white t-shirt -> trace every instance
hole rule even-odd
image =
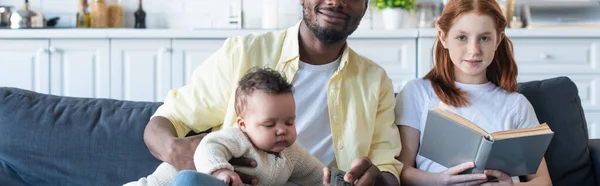
[[[326,165],[331,165],[334,160],[334,150],[328,110],[328,106],[327,89],[329,81],[338,68],[340,63],[339,57],[336,61],[322,65],[312,65],[299,61],[299,68],[292,81],[293,93],[296,109],[296,118],[297,140],[303,146],[314,156]]]
[[[483,84],[466,84],[455,82],[457,87],[470,95],[469,100],[471,104],[469,106],[460,108],[451,107],[455,113],[477,124],[489,133],[511,129],[535,127],[539,125],[538,120],[531,104],[521,93],[509,93],[490,82]],[[395,112],[397,125],[409,126],[423,132],[428,111],[438,106],[440,102],[439,98],[435,93],[429,80],[423,79],[416,79],[406,84],[402,91],[397,95]],[[416,167],[421,170],[427,172],[441,172],[446,170],[447,168],[424,157],[417,155],[416,160]],[[420,133],[420,141],[422,141],[423,133]]]
[[[341,58],[338,58],[336,61],[322,65],[312,65],[299,60],[299,68],[292,82],[294,99],[296,107],[296,119],[297,141],[310,152],[310,154],[318,159],[324,164],[330,166],[335,163],[335,157],[328,110],[327,93],[327,89],[329,81],[338,68],[340,63]],[[298,186],[294,182],[288,181],[285,186]]]

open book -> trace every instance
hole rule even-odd
[[[546,123],[533,128],[528,128],[518,129],[496,132],[490,134],[474,123],[454,113],[438,108],[428,111],[428,113],[419,154],[448,168],[467,162],[475,162],[475,167],[464,172],[464,174],[477,173],[482,173],[487,169],[499,170],[511,176],[520,176],[524,175],[535,174],[551,140],[554,134]]]

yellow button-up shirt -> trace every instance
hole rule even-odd
[[[167,118],[175,127],[178,136],[183,137],[192,130],[198,132],[210,129],[217,130],[223,127],[232,127],[236,125],[236,116],[234,106],[234,98],[238,80],[251,68],[257,66],[270,67],[280,72],[291,82],[298,69],[299,57],[299,40],[298,36],[300,23],[286,30],[256,35],[251,35],[232,37],[227,39],[222,47],[194,70],[190,83],[180,88],[169,91],[163,105],[159,107],[154,116],[161,116]],[[403,165],[394,158],[399,155],[401,148],[398,129],[394,123],[395,116],[394,111],[395,103],[392,83],[383,68],[370,60],[359,55],[347,46],[342,54],[340,66],[328,82],[328,110],[336,163],[339,169],[347,171],[351,168],[352,161],[358,157],[367,156],[380,170],[394,174],[398,179]]]

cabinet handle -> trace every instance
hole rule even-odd
[[[50,51],[46,48],[42,48],[38,49],[37,53],[38,55],[42,53],[47,53]]]
[[[539,56],[543,59],[549,59],[552,57],[550,55],[546,53],[543,53]]]
[[[168,47],[163,47],[165,48],[161,48],[159,51],[159,53],[163,54],[164,53],[171,53],[172,51],[172,49]]]
[[[54,53],[58,51],[58,49],[52,46],[51,45],[47,51],[50,53]]]

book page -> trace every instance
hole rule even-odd
[[[474,123],[464,118],[459,115],[449,111],[439,108],[435,108],[431,110],[433,111],[464,126],[480,134],[485,137],[487,137],[490,135],[486,131]]]
[[[527,136],[531,136],[536,135],[553,133],[553,132],[546,123],[543,123],[536,127],[530,128],[526,128],[509,130],[492,133],[491,136],[495,139],[503,139],[520,137]]]

